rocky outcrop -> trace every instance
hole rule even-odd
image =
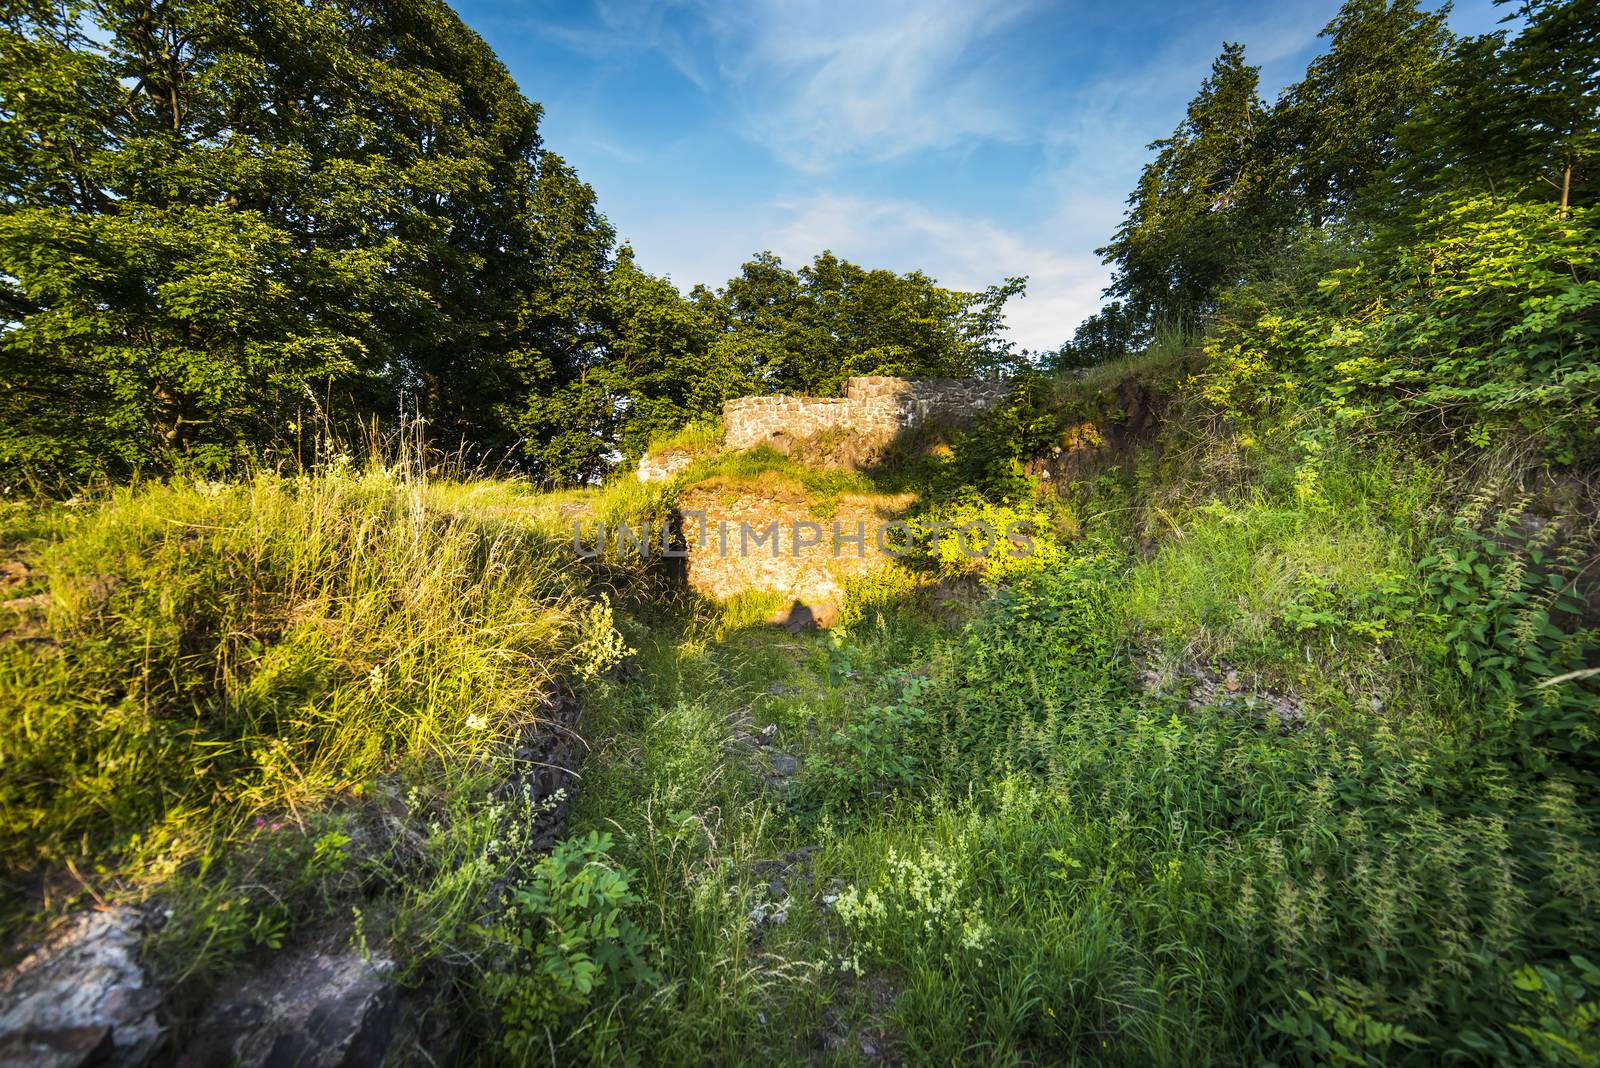
[[[150,1060],[164,1032],[155,1014],[162,997],[139,963],[140,914],[129,908],[77,913],[55,928],[26,958],[0,978],[0,1068],[73,1068],[80,1065],[140,1066]]]
[[[196,1027],[195,1036],[175,1062],[183,1068],[231,1065],[241,1068],[354,1068],[382,1063],[395,1032],[398,989],[391,977],[393,962],[381,958],[367,959],[353,949],[286,952],[274,958],[270,966],[218,997]]]

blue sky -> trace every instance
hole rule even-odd
[[[1115,229],[1150,142],[1171,132],[1224,40],[1243,41],[1269,96],[1296,79],[1321,45],[1316,36],[1337,9],[1337,0],[1258,0],[1178,4],[1161,0],[1006,0],[912,4],[861,0],[601,0],[591,3],[466,1],[457,9],[499,54],[527,96],[544,104],[546,146],[566,157],[597,191],[601,206],[644,267],[687,289],[698,281],[720,286],[753,253],[768,248],[795,266],[825,248],[867,266],[925,270],[946,285],[974,289],[1011,275],[1029,275],[1029,295],[1009,313],[1011,336],[1029,349],[1054,348],[1098,305],[1107,272],[1093,252]],[[1458,33],[1492,30],[1500,13],[1489,0],[1458,0],[1451,21]]]

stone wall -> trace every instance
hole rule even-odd
[[[880,376],[849,378],[844,398],[807,397],[785,395],[750,397],[728,401],[724,406],[725,449],[744,449],[767,443],[785,452],[789,443],[842,429],[852,437],[882,442],[924,422],[960,426],[999,401],[1005,394],[1006,384],[992,380],[964,379],[908,379]]]
[[[641,456],[636,472],[638,480],[642,482],[665,481],[690,466],[694,461],[695,457],[686,451],[669,449],[658,453],[648,452]]]
[[[908,509],[915,495],[842,494],[828,516],[815,514],[803,488],[780,478],[759,487],[718,477],[692,486],[679,498],[689,586],[705,597],[721,600],[750,591],[775,593],[784,597],[785,607],[802,606],[814,622],[826,625],[841,602],[844,579],[880,569],[892,558],[878,546],[878,530]],[[900,534],[888,534],[890,548],[901,547]],[[778,527],[776,544],[766,538],[774,523]],[[835,533],[843,536],[836,546]]]

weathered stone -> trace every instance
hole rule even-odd
[[[0,1068],[54,1068],[88,1064],[137,1065],[147,1062],[159,1044],[163,1029],[155,1017],[161,994],[150,983],[138,959],[140,920],[134,909],[118,908],[77,914],[56,927],[32,952],[0,980]]]
[[[770,621],[800,631],[834,624],[847,579],[880,570],[894,558],[879,542],[879,532],[912,504],[914,495],[841,494],[830,517],[815,516],[803,488],[773,479],[758,486],[715,477],[692,487],[680,499],[689,586],[701,595],[721,601],[748,591],[774,592],[784,598],[780,610]],[[888,528],[883,545],[898,552],[903,547],[904,534]],[[768,534],[776,526],[776,539]]]
[[[848,379],[844,398],[776,396],[747,397],[725,402],[723,413],[726,449],[744,449],[766,444],[787,452],[793,443],[838,430],[856,438],[884,442],[922,423],[937,422],[953,426],[966,425],[974,415],[996,404],[1005,394],[1006,384],[993,380],[963,379],[909,379],[881,376],[861,376]]]
[[[176,1063],[187,1068],[224,1064],[245,1068],[351,1068],[380,1064],[395,1032],[397,989],[391,978],[393,963],[383,959],[368,960],[353,950],[330,952],[310,950],[286,953],[217,998],[198,1025],[194,1037]]]
[[[691,465],[695,459],[692,454],[681,450],[667,450],[657,454],[648,452],[640,458],[637,473],[638,480],[644,482],[665,481]]]

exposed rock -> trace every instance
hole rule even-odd
[[[53,930],[38,947],[0,980],[0,1067],[50,1068],[94,1064],[136,1066],[149,1061],[164,1032],[155,1015],[162,996],[150,983],[138,959],[140,917],[133,909],[119,908],[76,914]]]
[[[393,963],[385,959],[368,960],[351,948],[341,951],[307,951],[283,953],[266,968],[218,996],[200,1022],[193,1038],[176,1062],[185,1068],[232,1065],[244,1068],[349,1068],[380,1064],[395,1034],[398,989],[391,978]]]
[[[684,450],[669,449],[659,453],[647,453],[640,458],[637,470],[638,481],[647,483],[667,480],[691,465],[696,457]]]
[[[788,608],[778,609],[767,622],[785,626],[791,633],[798,634],[819,629],[829,629],[836,624],[839,611],[838,605],[833,602],[825,602],[817,604],[806,604],[796,599]]]
[[[533,827],[523,829],[529,833],[534,847],[541,850],[552,848],[564,829],[567,815],[577,791],[577,774],[588,749],[579,732],[582,705],[569,693],[549,698],[525,731],[515,752],[516,766],[515,775],[496,790],[496,796],[502,800],[520,795],[534,808]]]
[[[774,476],[755,483],[718,476],[693,485],[680,498],[687,581],[696,593],[721,601],[752,590],[781,594],[785,605],[770,621],[800,631],[833,624],[843,599],[845,580],[882,570],[902,553],[907,534],[898,518],[916,501],[913,494],[840,493],[830,516],[817,517],[803,485],[785,477]]]
[[[1273,693],[1265,690],[1246,690],[1237,671],[1224,662],[1220,672],[1204,666],[1192,666],[1175,672],[1159,670],[1147,664],[1140,672],[1141,685],[1146,692],[1154,694],[1177,690],[1186,690],[1186,706],[1193,711],[1212,706],[1236,709],[1253,714],[1262,720],[1273,720],[1281,730],[1299,729],[1304,719],[1304,709],[1301,701],[1293,696]]]
[[[1033,459],[1025,466],[1026,472],[1063,486],[1086,478],[1127,457],[1134,446],[1149,442],[1158,421],[1158,397],[1151,395],[1140,381],[1131,377],[1103,390],[1093,400],[1089,419],[1068,428],[1050,455]]]
[[[756,905],[750,912],[747,922],[748,929],[759,931],[762,927],[783,925],[787,920],[789,911],[782,903],[765,903]]]
[[[811,859],[821,850],[819,845],[806,845],[784,854],[781,858],[760,860],[752,864],[752,871],[757,877],[771,880],[777,876],[793,876],[803,882],[809,877]]]
[[[23,562],[14,560],[0,561],[0,594],[25,586],[31,577],[32,573],[29,567]]]

